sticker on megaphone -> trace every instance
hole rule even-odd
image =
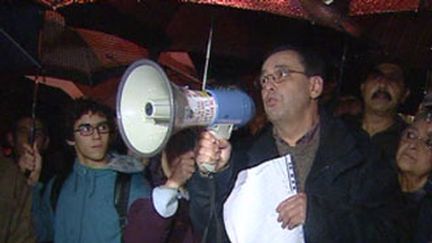
[[[223,139],[228,140],[230,137],[234,127],[241,127],[251,120],[255,113],[255,106],[253,100],[244,92],[238,89],[226,88],[224,89],[207,90],[208,93],[211,97],[211,102],[206,102],[216,105],[213,107],[209,107],[209,110],[206,114],[212,115],[212,120],[209,124],[208,129],[217,139]],[[206,173],[211,172],[215,172],[215,164],[210,162],[203,163],[199,166],[201,171]]]
[[[182,127],[195,126],[210,126],[224,124],[232,124],[237,127],[241,127],[251,120],[255,113],[255,106],[253,100],[244,92],[238,89],[228,88],[221,88],[212,90],[200,91],[185,89],[181,89],[187,99],[186,104],[179,106],[183,108],[183,110],[182,120],[178,122]],[[179,101],[181,103],[180,98]]]
[[[215,99],[210,96],[207,92],[203,91],[197,91],[186,89],[182,89],[187,98],[187,105],[183,106],[184,110],[184,114],[183,119],[181,122],[182,126],[188,127],[189,126],[193,126],[198,124],[201,125],[211,124],[216,117],[217,105]]]

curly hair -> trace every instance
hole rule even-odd
[[[79,98],[70,104],[65,110],[64,131],[66,135],[66,139],[73,141],[73,137],[74,126],[75,122],[80,119],[84,115],[90,113],[97,114],[103,117],[107,118],[108,123],[111,129],[115,131],[114,113],[112,109],[106,106],[91,99],[87,98]]]

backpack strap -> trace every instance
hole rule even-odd
[[[124,230],[126,223],[128,206],[128,202],[130,189],[131,174],[124,173],[120,172],[117,172],[117,174],[114,191],[114,204],[118,214],[119,218],[119,223],[121,231],[121,237],[123,243],[123,238]]]

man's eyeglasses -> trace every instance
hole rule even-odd
[[[100,123],[95,126],[92,125],[87,123],[83,124],[80,124],[77,129],[74,130],[74,132],[80,132],[78,133],[82,136],[89,136],[93,135],[95,130],[97,130],[99,134],[106,134],[110,132],[111,130],[110,126],[109,126],[108,122],[104,122]]]
[[[432,151],[432,137],[423,137],[419,136],[417,132],[414,130],[410,128],[408,128],[403,132],[402,137],[402,139],[406,141],[410,141],[412,142],[416,141],[420,141],[421,143],[424,147],[425,148],[431,151]]]
[[[258,88],[262,88],[266,85],[271,82],[278,84],[282,82],[288,77],[293,74],[297,73],[298,74],[302,74],[307,76],[305,72],[300,71],[292,70],[286,67],[279,67],[281,68],[276,68],[275,72],[268,74],[261,75],[258,80],[257,85],[260,87]]]

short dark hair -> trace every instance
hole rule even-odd
[[[325,64],[322,57],[319,52],[311,47],[307,47],[298,45],[291,45],[282,45],[277,47],[272,50],[265,56],[264,61],[268,59],[272,55],[279,52],[288,51],[292,51],[297,53],[301,59],[301,63],[305,66],[305,72],[307,76],[321,76],[324,80],[325,76]]]
[[[74,124],[78,120],[84,115],[90,112],[94,114],[97,114],[107,118],[109,126],[113,129],[115,128],[114,116],[114,112],[111,108],[107,106],[97,102],[94,100],[87,98],[80,98],[75,100],[66,108],[65,112],[64,131],[68,140],[73,140],[73,136]]]

